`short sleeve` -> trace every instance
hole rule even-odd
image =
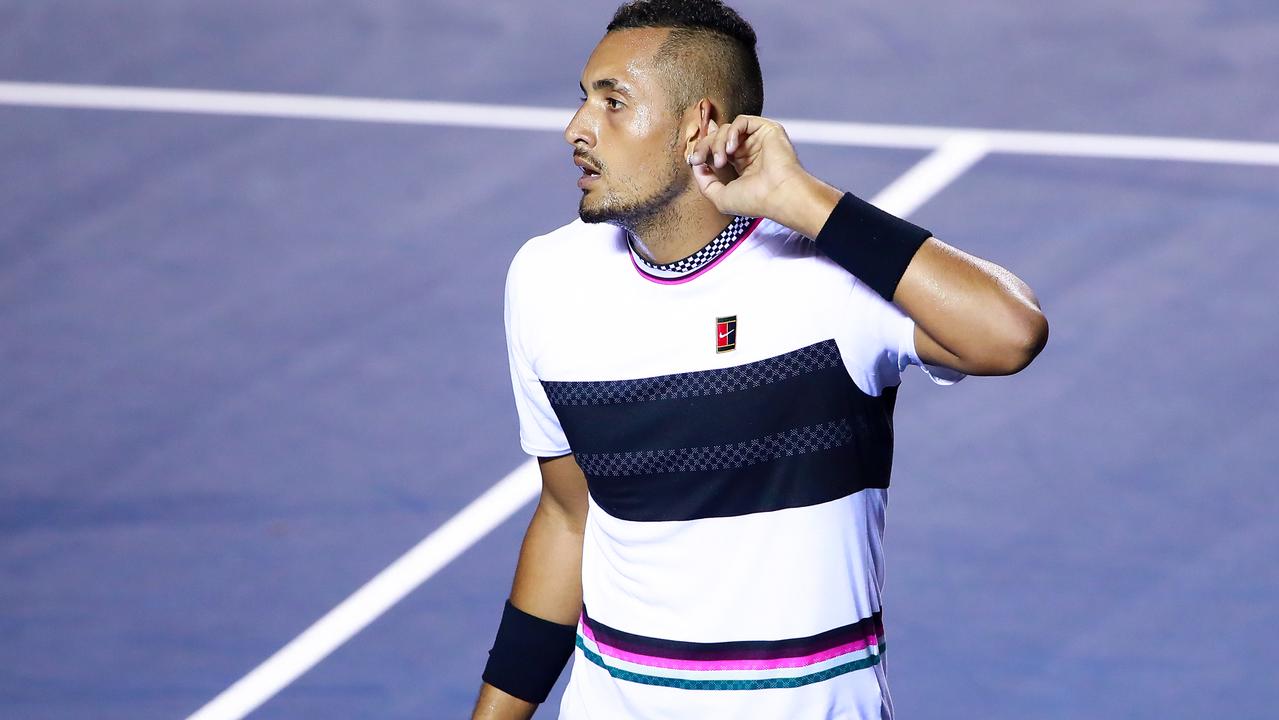
[[[895,327],[894,332],[895,358],[899,373],[904,371],[907,366],[916,364],[936,385],[951,385],[963,379],[965,374],[947,367],[927,364],[920,361],[914,342],[916,323],[893,305],[889,304],[898,316],[893,322]]]
[[[571,451],[563,430],[538,377],[526,353],[525,334],[531,330],[522,319],[523,301],[521,297],[517,255],[508,273],[505,293],[504,318],[509,364],[520,431],[521,446],[527,454],[542,457],[560,456]]]
[[[851,322],[844,320],[844,331],[847,342],[844,349],[850,373],[864,391],[876,396],[885,388],[900,385],[902,373],[911,365],[916,365],[937,385],[951,385],[963,378],[964,374],[945,367],[923,364],[918,356],[914,341],[915,322],[896,305],[885,300],[860,281],[849,276],[852,283],[847,312]]]

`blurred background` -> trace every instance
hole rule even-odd
[[[521,463],[503,340],[501,294],[507,263],[521,243],[575,218],[577,172],[557,131],[523,128],[512,105],[572,110],[580,70],[612,13],[613,3],[546,2],[0,0],[0,271],[0,718],[185,718],[233,684]],[[1279,396],[1269,364],[1279,353],[1279,146],[1279,5],[1263,0],[847,3],[732,2],[758,30],[768,116],[793,119],[1254,141],[1255,164],[992,152],[911,215],[947,242],[1008,267],[1034,287],[1053,327],[1047,351],[1023,374],[938,388],[910,371],[897,403],[897,452],[887,536],[887,665],[899,718],[1270,718],[1279,704],[1278,625]],[[464,718],[470,709],[532,506],[526,505],[335,652],[263,703],[254,718]],[[472,122],[451,125],[43,106],[26,82],[482,103]],[[822,178],[870,198],[929,154],[927,148],[800,144],[801,160]],[[555,717],[558,693],[537,717]]]

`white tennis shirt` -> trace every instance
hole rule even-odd
[[[913,320],[816,250],[811,240],[768,219],[739,218],[697,254],[662,267],[643,261],[618,227],[576,221],[526,243],[511,263],[506,286],[506,329],[522,446],[535,457],[574,453],[588,480],[590,495],[582,558],[583,604],[572,673],[559,712],[563,719],[680,718],[892,718],[892,705],[883,670],[882,539],[892,453],[892,409],[903,369],[916,363],[938,384],[951,384],[964,376],[946,368],[923,366],[915,354]]]

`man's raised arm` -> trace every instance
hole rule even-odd
[[[582,544],[587,507],[587,488],[584,476],[571,454],[555,458],[538,458],[544,488],[522,544],[510,597],[484,675],[484,679],[472,720],[523,720],[529,718],[548,693],[573,650],[576,625],[582,609],[581,569]]]
[[[1008,270],[943,243],[926,231],[822,182],[803,169],[781,124],[765,118],[741,115],[728,125],[718,126],[711,122],[688,159],[700,188],[721,212],[768,217],[815,240],[818,248],[886,299],[895,303],[915,322],[916,353],[925,364],[945,366],[970,375],[1006,375],[1020,371],[1032,361],[1047,341],[1048,324],[1031,289]]]

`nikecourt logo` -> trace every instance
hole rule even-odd
[[[716,352],[720,353],[733,350],[736,346],[737,322],[737,316],[720,317],[716,318],[717,337],[716,340]]]

